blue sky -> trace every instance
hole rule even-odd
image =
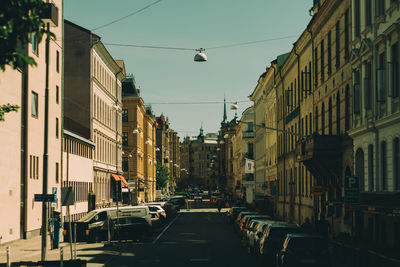
[[[277,55],[288,52],[311,18],[308,11],[312,4],[313,0],[203,0],[199,1],[189,0],[163,0],[144,11],[113,24],[95,31],[102,39],[103,43],[110,43],[191,48],[206,48],[208,62],[200,63],[192,61],[196,51],[168,50],[110,46],[105,45],[114,58],[124,60],[127,72],[134,74],[145,103],[151,103],[157,117],[162,113],[169,118],[172,128],[179,132],[181,139],[186,135],[197,135],[202,123],[205,132],[217,132],[223,115],[223,100],[225,95],[228,102],[247,101],[249,96],[256,86],[258,78]],[[136,11],[156,1],[154,0],[66,0],[64,4],[64,15],[66,19],[90,30]],[[270,41],[248,45],[216,49],[207,49],[211,47],[284,37],[297,36],[280,40]],[[239,102],[238,117],[252,103],[250,102]],[[193,102],[214,102],[222,101],[218,104],[158,104],[174,102],[184,103]],[[233,119],[234,113],[228,106],[228,119]]]

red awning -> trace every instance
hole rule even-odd
[[[125,178],[123,176],[115,174],[112,174],[112,178],[113,177],[115,181],[121,181],[121,187],[129,187],[129,185]]]

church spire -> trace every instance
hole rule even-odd
[[[225,94],[224,97],[224,110],[223,119],[221,123],[221,127],[223,127],[228,123],[227,118],[226,107],[226,103]]]

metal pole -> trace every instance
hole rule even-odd
[[[44,144],[43,165],[43,176],[42,193],[43,195],[47,194],[48,180],[48,141],[49,109],[49,54],[50,32],[50,25],[51,24],[47,23],[46,30],[47,37],[46,38],[46,59],[45,57],[46,63],[45,90],[45,99],[44,132]],[[41,255],[41,260],[44,261],[46,260],[47,241],[48,221],[48,215],[47,202],[42,204],[42,235],[41,242],[42,240]]]
[[[11,266],[10,257],[10,247],[7,247],[6,255],[7,263],[7,267],[10,267]]]
[[[60,267],[63,267],[63,247],[60,247]]]

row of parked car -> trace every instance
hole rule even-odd
[[[177,196],[165,201],[145,203],[139,205],[133,206],[112,207],[93,210],[89,212],[83,217],[76,222],[71,223],[67,222],[64,223],[64,241],[68,242],[71,240],[75,242],[98,242],[110,240],[119,240],[123,239],[128,240],[145,239],[151,236],[153,230],[163,225],[167,219],[176,215],[185,202],[183,197]]]
[[[243,207],[232,207],[227,214],[227,222],[233,224],[234,231],[238,234],[241,239],[241,245],[251,254],[258,258],[266,266],[319,266],[317,267],[331,266],[331,263],[327,240],[317,234],[309,233],[299,225],[273,219],[269,216],[250,211]]]

